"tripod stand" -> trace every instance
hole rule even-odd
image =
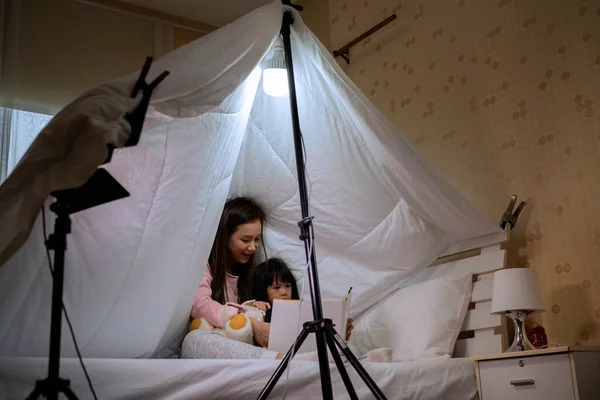
[[[54,234],[51,234],[46,243],[48,249],[55,251],[54,263],[50,337],[49,372],[48,379],[37,381],[34,390],[26,399],[31,400],[38,398],[41,394],[50,400],[58,399],[58,393],[64,393],[69,400],[78,399],[70,388],[70,381],[59,378],[60,356],[61,326],[62,320],[62,301],[64,274],[64,253],[66,249],[66,236],[70,231],[71,223],[68,210],[60,202],[52,204],[51,208],[57,215]]]
[[[50,342],[48,372],[48,377],[43,380],[38,380],[27,400],[32,400],[42,396],[50,400],[58,400],[58,393],[63,393],[70,400],[78,399],[70,387],[70,381],[60,378],[61,327],[62,323],[65,250],[67,246],[67,236],[71,231],[71,222],[70,215],[80,211],[123,198],[128,197],[129,193],[103,168],[98,168],[82,186],[52,192],[51,195],[56,198],[56,202],[50,205],[50,210],[56,214],[55,229],[46,242],[47,249],[54,251],[54,269],[52,275],[53,280],[51,310]],[[153,91],[170,72],[165,71],[149,84],[145,80],[152,62],[152,58],[148,57],[136,82],[130,97],[134,99],[141,90],[142,98],[138,105],[124,116],[131,128],[131,133],[126,142],[125,147],[135,146],[138,142],[141,134],[149,102]],[[110,162],[115,147],[108,144],[108,157],[102,164]]]
[[[322,392],[324,399],[333,399],[333,395],[327,350],[328,346],[350,398],[358,399],[356,392],[336,347],[337,346],[377,399],[385,399],[385,396],[336,331],[331,319],[324,319],[318,277],[316,255],[312,248],[313,240],[310,235],[313,217],[309,216],[305,169],[302,147],[302,136],[300,128],[293,67],[290,37],[291,25],[294,21],[290,11],[285,11],[283,18],[281,33],[283,38],[285,59],[287,71],[294,138],[295,154],[302,216],[302,220],[298,224],[301,233],[299,238],[304,241],[307,262],[309,266],[309,280],[314,320],[303,324],[303,328],[292,347],[288,351],[280,364],[259,396],[259,399],[266,399],[287,367],[293,356],[301,346],[310,333],[314,333],[316,337]],[[294,6],[285,2],[283,4]]]
[[[37,381],[33,392],[28,396],[27,400],[37,399],[40,395],[50,400],[57,400],[59,393],[64,393],[67,398],[71,400],[78,399],[70,387],[70,382],[59,377],[60,364],[61,336],[62,317],[65,251],[67,247],[67,234],[71,233],[71,223],[70,214],[101,204],[129,196],[129,193],[103,168],[96,170],[90,179],[82,187],[53,192],[52,195],[58,200],[50,206],[50,210],[56,214],[55,227],[54,233],[50,235],[46,243],[47,248],[54,251],[54,262],[51,312],[50,343],[48,375],[46,379]]]

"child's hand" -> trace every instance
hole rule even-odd
[[[265,312],[269,309],[271,308],[270,304],[266,302],[259,301],[255,301],[251,303],[249,305],[257,308],[261,311]]]

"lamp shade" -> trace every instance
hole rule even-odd
[[[494,276],[491,311],[492,314],[519,310],[528,311],[545,310],[540,291],[533,271],[528,268],[513,268],[496,271]]]

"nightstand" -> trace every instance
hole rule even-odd
[[[600,347],[565,346],[539,350],[498,354],[472,357],[470,359],[475,361],[478,390],[480,400],[508,399],[515,400],[595,400],[600,399]]]

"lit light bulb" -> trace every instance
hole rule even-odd
[[[289,95],[287,72],[285,65],[284,49],[282,39],[279,35],[274,44],[274,50],[272,58],[269,59],[264,62],[263,77],[263,89],[266,94],[275,97],[284,97]]]
[[[265,93],[271,96],[276,97],[284,97],[289,95],[288,81],[287,76],[287,70],[280,68],[270,68],[263,71],[263,89]]]

